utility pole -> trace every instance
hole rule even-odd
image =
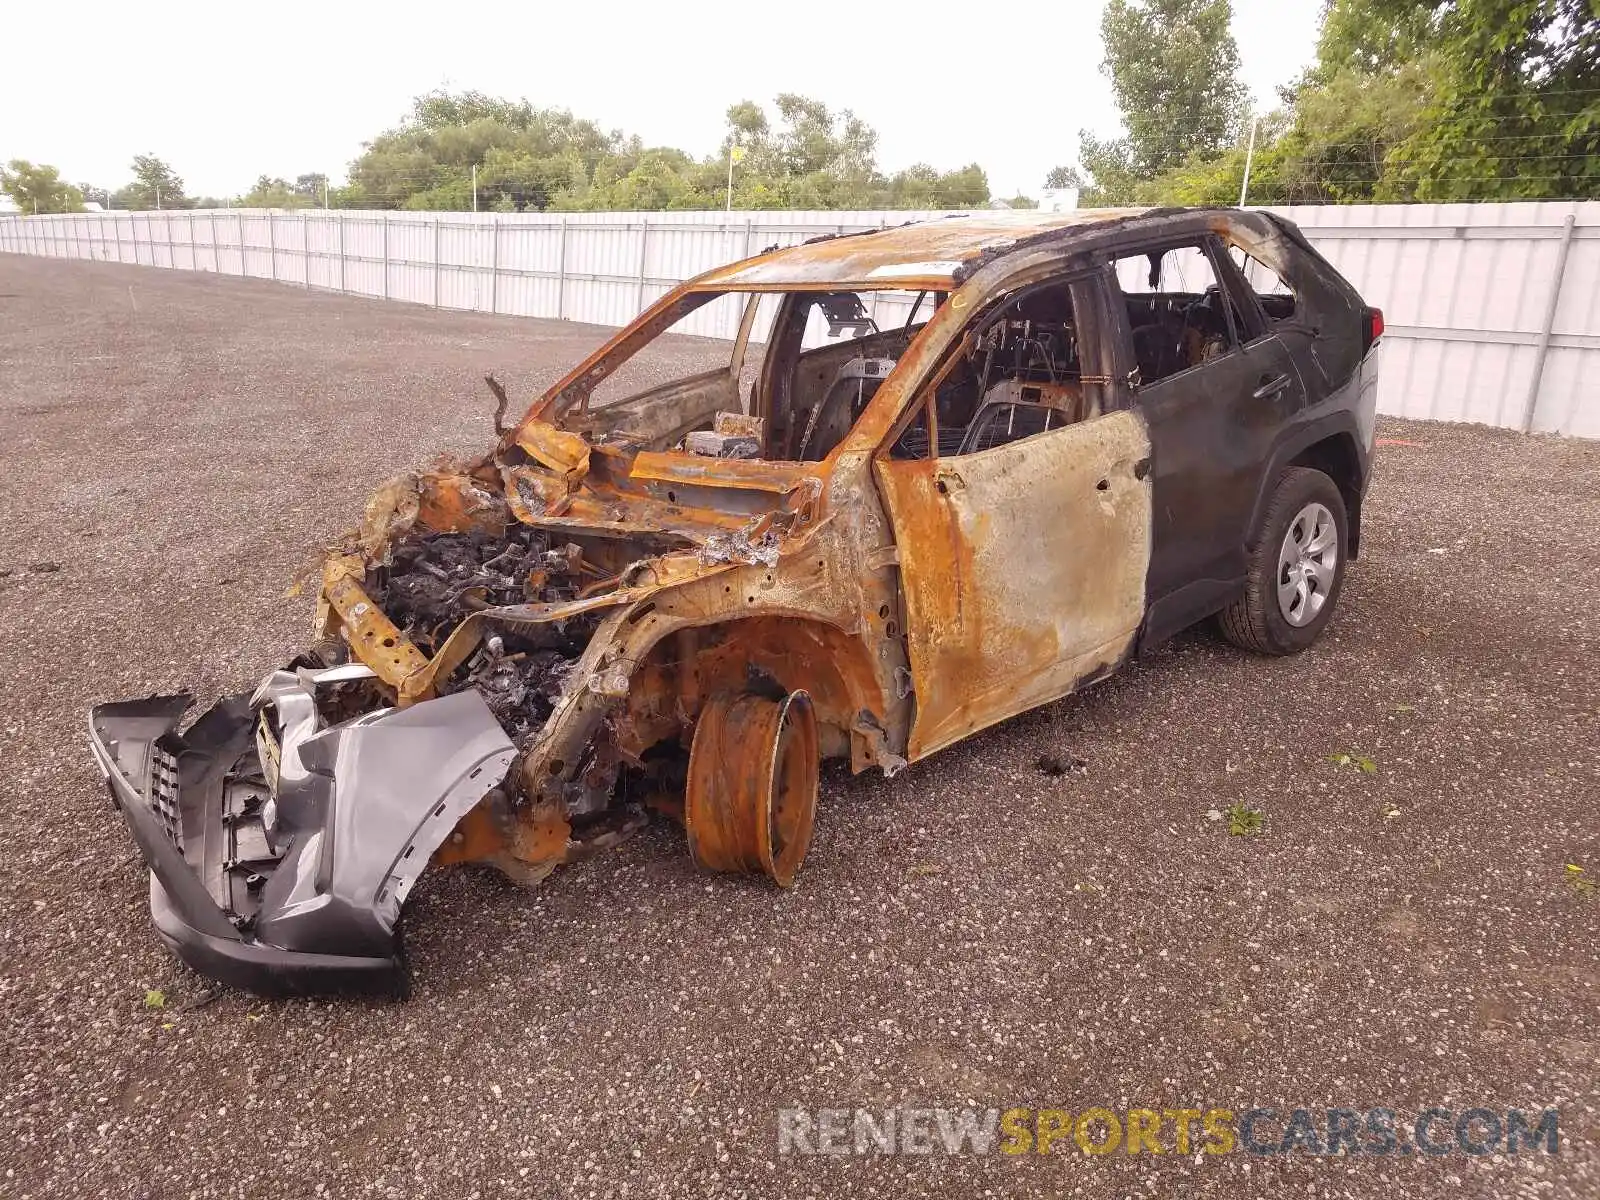
[[[1253,117],[1251,127],[1245,167],[1239,202],[1239,208],[1245,207],[1253,159],[1253,155],[1257,131],[1258,119]]]
[[[155,184],[155,207],[158,212],[161,208],[159,184]]]
[[[329,182],[327,176],[324,176],[324,205],[325,211],[331,208],[329,200]]]
[[[733,177],[734,164],[744,158],[744,149],[740,141],[740,134],[736,130],[731,136],[728,156],[727,197],[725,211],[731,212]]]
[[[471,165],[472,195],[472,210],[475,214],[478,210],[477,168],[477,167],[475,163]]]

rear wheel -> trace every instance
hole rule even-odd
[[[1218,615],[1220,629],[1233,644],[1259,653],[1279,655],[1295,654],[1311,646],[1331,619],[1342,587],[1347,551],[1347,516],[1342,497],[1332,479],[1318,470],[1296,467],[1285,470],[1277,481],[1251,545],[1245,592]]]

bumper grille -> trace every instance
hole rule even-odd
[[[149,806],[160,820],[169,838],[182,854],[183,848],[181,814],[178,801],[179,787],[178,759],[158,745],[152,745],[151,751]]]

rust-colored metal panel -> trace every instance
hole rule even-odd
[[[892,227],[869,233],[821,240],[735,264],[700,277],[694,286],[708,290],[779,287],[785,290],[821,285],[897,286],[911,288],[948,288],[959,266],[984,253],[1048,231],[1140,216],[1145,209],[1101,209],[1051,213],[1032,211],[990,212]]]
[[[878,460],[876,471],[895,528],[917,711],[908,747],[908,758],[924,756],[982,727],[1072,691],[1078,684],[1105,674],[1129,653],[1143,613],[1150,549],[1151,503],[1148,434],[1141,414],[1125,410],[970,455],[923,461]]]

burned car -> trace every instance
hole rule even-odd
[[[196,970],[264,993],[396,985],[405,975],[395,927],[409,890],[428,864],[489,863],[524,883],[628,837],[653,812],[681,821],[697,864],[791,884],[812,839],[821,759],[892,773],[990,725],[1105,678],[1136,653],[1209,616],[1247,649],[1281,655],[1309,647],[1333,616],[1347,562],[1356,555],[1372,445],[1380,318],[1285,219],[1235,210],[1106,210],[957,217],[777,248],[674,287],[535,402],[480,458],[440,460],[381,485],[356,529],[320,563],[314,636],[301,656],[186,724],[186,695],[104,704],[90,714],[92,748],[150,868],[153,918],[162,937]],[[706,369],[663,382],[640,381],[641,351],[672,329],[698,335]]]

